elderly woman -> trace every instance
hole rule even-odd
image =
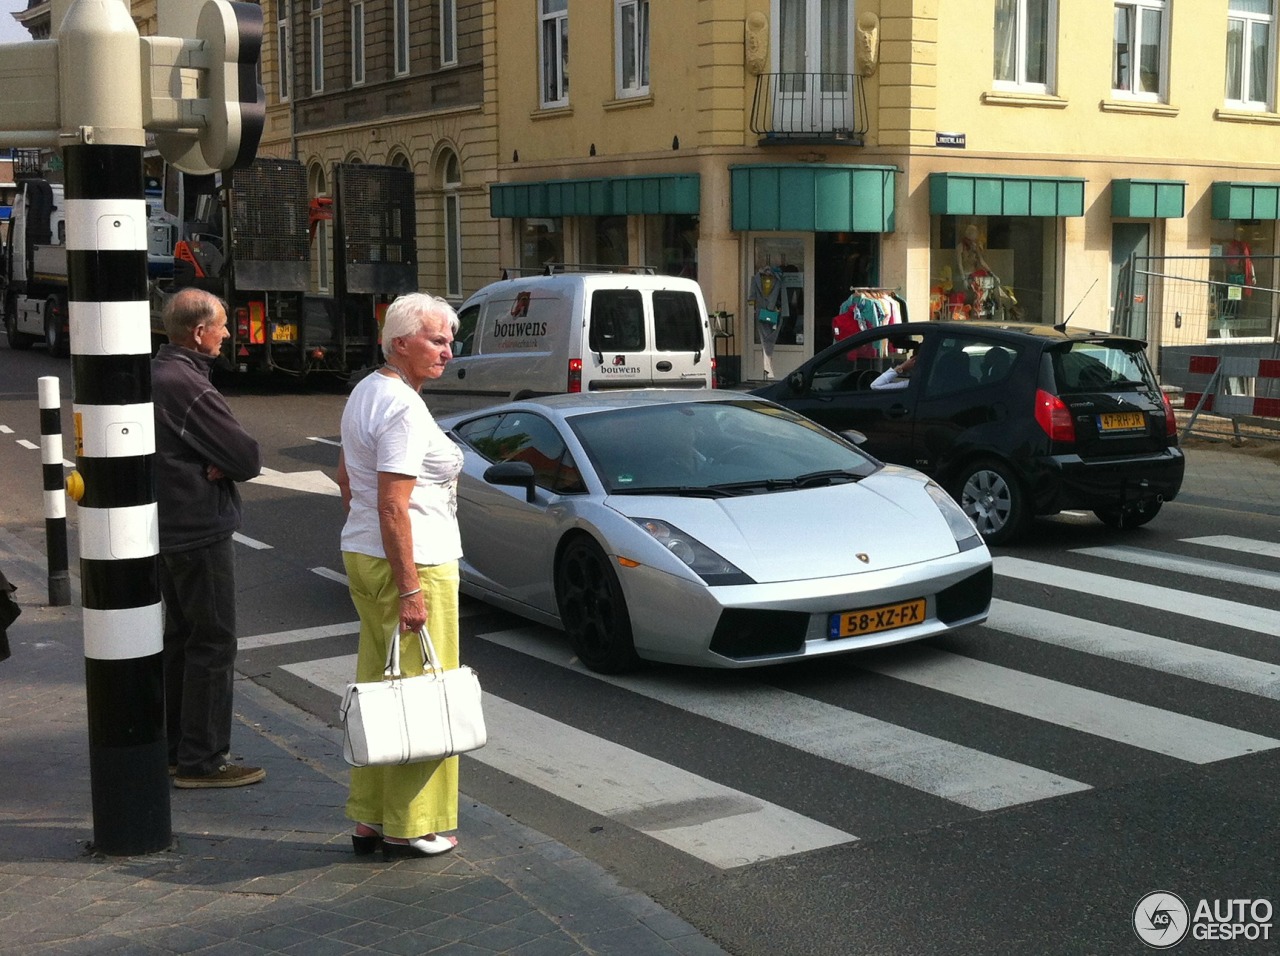
[[[401,640],[401,668],[406,677],[423,673],[423,663],[416,633],[425,623],[445,669],[458,667],[458,561],[462,550],[456,516],[456,482],[463,456],[437,425],[417,392],[427,379],[439,378],[449,360],[458,318],[449,304],[439,297],[416,293],[398,297],[387,310],[381,337],[385,364],[354,387],[342,416],[338,480],[347,516],[340,538],[352,599],[361,621],[356,680],[363,682],[381,679],[391,638]],[[357,823],[352,838],[355,853],[372,853],[381,842],[384,858],[426,856],[448,852],[458,839],[440,833],[457,828],[458,778],[456,757],[438,761],[351,769],[346,815]]]

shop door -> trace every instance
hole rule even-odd
[[[766,380],[785,377],[812,354],[813,319],[810,290],[813,286],[811,263],[812,236],[802,234],[792,235],[770,233],[752,236],[748,243],[750,257],[744,269],[746,275],[745,306],[749,335],[744,352],[747,379]]]
[[[1147,338],[1147,318],[1148,278],[1144,271],[1135,270],[1131,278],[1132,286],[1131,290],[1122,287],[1120,273],[1123,266],[1137,257],[1144,259],[1150,255],[1150,227],[1148,223],[1126,222],[1115,222],[1113,226],[1111,261],[1111,307],[1112,313],[1111,330],[1120,334],[1141,338]],[[1118,289],[1131,295],[1131,302],[1121,304],[1121,312],[1115,315],[1116,300],[1115,293]],[[1122,327],[1117,327],[1117,322],[1122,323]]]

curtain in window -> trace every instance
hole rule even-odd
[[[1162,11],[1144,8],[1141,15],[1141,40],[1139,62],[1139,92],[1157,94],[1160,90],[1161,48],[1162,36]]]
[[[851,13],[849,0],[822,0],[820,15],[821,45],[821,70],[828,75],[823,77],[822,92],[843,92],[847,91],[848,75],[850,69],[849,38],[851,31]]]
[[[1016,68],[1017,34],[1017,12],[1018,0],[997,0],[995,14],[994,79],[998,81],[1016,82],[1018,78]]]
[[[1271,27],[1267,24],[1256,23],[1252,25],[1251,35],[1252,47],[1251,51],[1249,84],[1250,88],[1249,100],[1258,103],[1269,103],[1267,81]]]

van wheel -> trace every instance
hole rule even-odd
[[[33,336],[19,331],[17,327],[17,312],[16,297],[7,295],[4,306],[4,321],[9,347],[14,350],[28,350],[37,339]]]
[[[1131,529],[1143,526],[1152,520],[1160,511],[1163,503],[1161,499],[1155,498],[1140,502],[1137,506],[1126,508],[1117,507],[1101,509],[1095,509],[1094,513],[1098,519],[1108,526],[1115,529]]]
[[[69,343],[65,327],[66,319],[65,303],[59,296],[52,296],[46,301],[45,316],[45,341],[48,352],[55,356],[64,357],[69,354]]]
[[[580,536],[569,543],[559,561],[555,573],[556,593],[561,621],[574,651],[586,667],[599,673],[616,674],[633,670],[640,664],[634,645],[630,618],[620,583],[605,552],[591,538]]]
[[[1028,497],[1020,481],[1007,465],[994,459],[976,461],[963,469],[954,484],[953,495],[989,545],[1005,544],[1014,540],[1023,533],[1030,520]]]

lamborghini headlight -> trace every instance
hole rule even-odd
[[[752,579],[713,550],[670,523],[652,518],[632,518],[635,522],[700,577],[708,586],[750,584],[755,583]]]
[[[940,485],[930,480],[926,485],[926,490],[946,520],[961,552],[976,548],[982,544],[982,537],[972,522],[959,505]]]

